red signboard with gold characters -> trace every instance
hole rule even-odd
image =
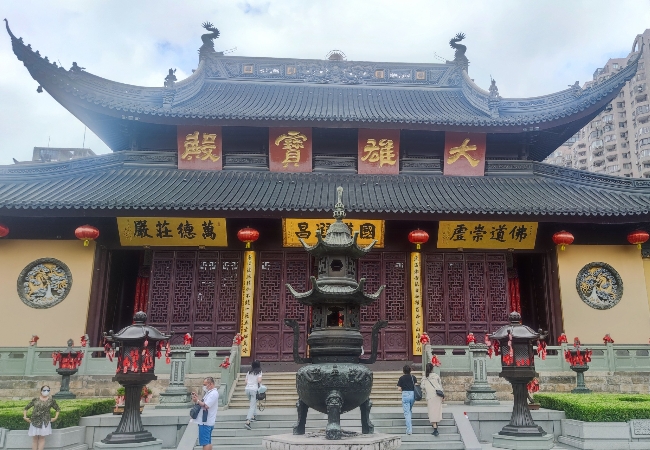
[[[443,175],[472,176],[483,176],[485,171],[486,139],[486,134],[480,133],[445,132],[445,149],[443,163]]]
[[[282,128],[269,128],[269,151],[270,171],[275,172],[312,172],[312,128]]]
[[[358,129],[358,174],[399,174],[399,156],[400,130],[364,129]]]
[[[204,126],[177,126],[177,133],[178,159],[178,169],[203,170],[222,170],[222,138],[221,127],[215,126],[208,127]]]

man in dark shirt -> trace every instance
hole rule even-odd
[[[404,415],[406,423],[406,435],[412,435],[412,408],[415,400],[414,393],[414,387],[417,380],[415,376],[411,375],[411,369],[409,365],[405,365],[403,368],[403,374],[399,379],[397,385],[398,389],[402,394],[402,402]]]

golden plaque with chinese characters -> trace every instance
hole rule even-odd
[[[270,171],[275,172],[312,172],[312,128],[282,128],[269,128],[269,163]]]
[[[358,129],[358,174],[399,174],[399,158],[400,136],[400,130],[366,129]]]
[[[227,246],[226,218],[196,218],[156,217],[117,217],[117,223],[121,246]]]
[[[485,172],[486,144],[486,133],[479,133],[445,132],[445,148],[443,162],[443,175],[462,176],[483,176]]]
[[[456,248],[505,249],[534,249],[535,245],[538,226],[538,222],[505,222],[483,221],[440,221],[439,226],[437,248]]]
[[[221,127],[191,126],[177,126],[177,133],[178,159],[178,169],[201,170],[222,170],[222,138]]]
[[[283,245],[286,247],[303,247],[299,239],[303,239],[308,245],[315,245],[317,242],[316,231],[320,230],[322,237],[326,236],[329,226],[336,221],[332,218],[326,219],[300,219],[286,218],[282,219],[283,231]],[[361,246],[366,246],[371,244],[376,239],[375,248],[384,248],[384,220],[370,220],[346,219],[344,221],[353,232],[359,231],[358,244]]]

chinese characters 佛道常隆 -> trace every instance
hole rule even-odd
[[[534,222],[497,222],[485,221],[481,222],[475,221],[441,221],[439,225],[438,240],[438,248],[472,248],[517,249],[533,249],[535,245],[538,224]]]

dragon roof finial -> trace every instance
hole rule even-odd
[[[466,38],[465,34],[461,32],[451,39],[449,43],[451,47],[455,49],[454,63],[458,65],[462,70],[468,71],[469,62],[465,54],[467,49],[465,45],[460,44],[458,43]]]

